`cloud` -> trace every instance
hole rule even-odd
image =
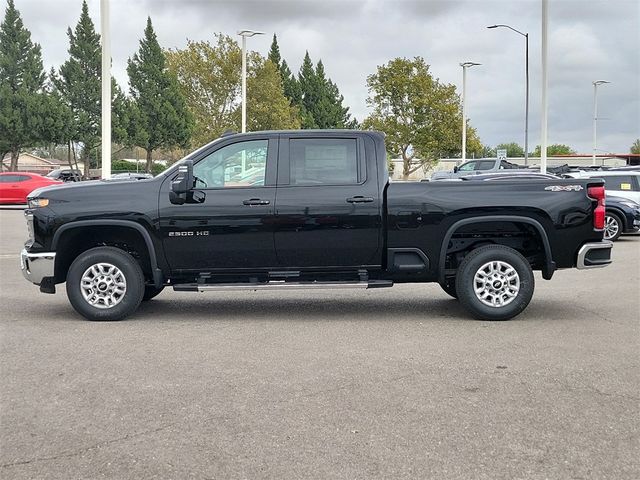
[[[277,33],[282,55],[296,73],[307,49],[314,61],[322,58],[327,73],[338,85],[352,113],[361,120],[368,114],[366,79],[378,66],[396,57],[423,56],[430,65],[432,73],[442,81],[462,87],[460,62],[470,60],[483,64],[468,71],[468,110],[470,119],[485,143],[493,145],[509,141],[522,142],[524,135],[524,38],[506,29],[486,30],[487,25],[503,22],[530,34],[530,148],[539,143],[540,109],[540,0],[470,0],[439,1],[429,0],[298,0],[224,1],[202,0],[111,0],[113,74],[123,86],[126,82],[126,61],[137,49],[147,16],[151,16],[162,47],[182,48],[188,39],[209,41],[217,31],[234,36],[239,28],[250,28],[265,31],[267,35],[249,38],[249,48],[267,55],[273,32]],[[637,51],[640,40],[640,3],[636,0],[560,0],[550,2],[549,75],[549,142],[570,144],[578,151],[589,152],[591,147],[592,81],[601,78],[613,82],[600,90],[599,109],[606,118],[598,124],[598,142],[605,150],[626,152],[633,141],[640,136],[640,64]],[[35,41],[42,44],[45,67],[58,66],[67,58],[67,26],[74,27],[80,14],[81,0],[15,0]],[[90,13],[99,29],[99,0],[88,0]]]

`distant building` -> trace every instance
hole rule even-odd
[[[18,171],[31,172],[45,175],[53,170],[60,168],[69,168],[67,161],[55,159],[46,159],[30,153],[20,153],[18,160]],[[2,159],[1,166],[1,171],[8,171],[11,164],[11,157],[9,153]],[[82,171],[82,163],[79,163],[79,167]]]

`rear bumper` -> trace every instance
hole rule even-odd
[[[604,240],[599,242],[592,242],[584,244],[580,249],[578,253],[576,266],[579,269],[603,268],[611,263],[611,250],[613,246],[613,242]]]
[[[24,248],[21,252],[21,268],[23,276],[29,281],[37,285],[41,284],[44,278],[54,276],[55,258],[56,252],[29,253]]]

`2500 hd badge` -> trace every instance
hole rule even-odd
[[[179,237],[200,236],[209,236],[210,232],[206,230],[202,231],[172,231],[168,232],[168,236],[171,237]]]

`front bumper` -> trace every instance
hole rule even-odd
[[[603,268],[611,263],[611,250],[613,246],[613,242],[604,240],[599,242],[592,242],[584,244],[580,249],[578,253],[576,266],[579,269]]]
[[[23,276],[29,281],[37,285],[41,284],[44,278],[54,276],[55,259],[56,253],[54,252],[30,253],[24,248],[21,252],[21,268]]]

